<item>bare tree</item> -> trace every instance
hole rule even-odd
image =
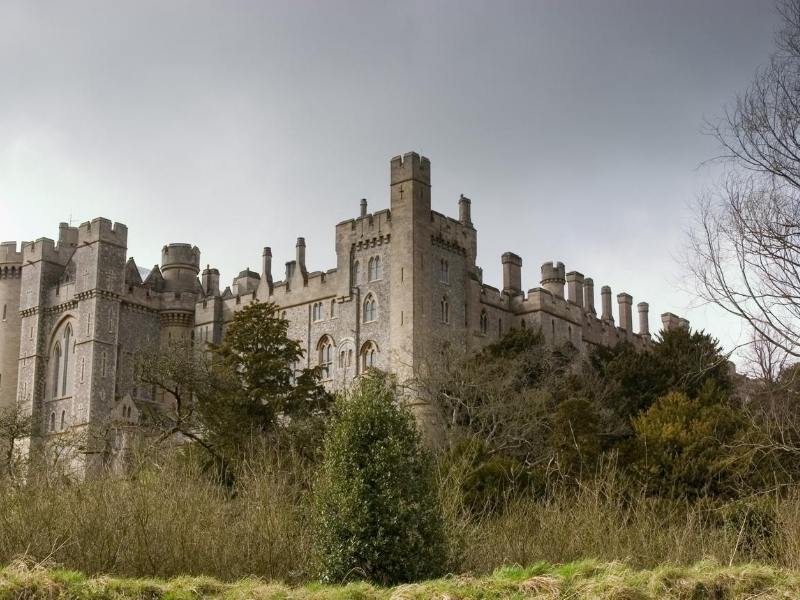
[[[164,350],[145,355],[138,368],[138,381],[155,389],[157,408],[152,413],[149,425],[156,433],[156,442],[189,440],[198,444],[215,460],[223,462],[222,457],[214,446],[208,442],[205,430],[201,419],[197,412],[196,397],[198,393],[209,391],[208,387],[214,385],[214,379],[211,375],[209,362],[188,343],[173,342]]]
[[[3,468],[4,474],[12,478],[16,476],[21,458],[18,454],[17,446],[23,439],[31,437],[31,418],[23,412],[17,403],[8,407],[0,408],[0,464]]]
[[[699,201],[698,222],[690,237],[688,264],[695,278],[700,296],[748,322],[758,336],[793,357],[800,357],[800,0],[784,0],[777,6],[783,18],[783,27],[777,37],[777,49],[766,66],[757,72],[753,82],[717,122],[709,124],[710,132],[721,145],[720,159],[727,167],[724,183]]]
[[[790,357],[783,349],[756,331],[752,331],[750,340],[745,351],[744,356],[746,363],[747,375],[758,380],[771,387],[777,386],[781,375],[785,373]]]

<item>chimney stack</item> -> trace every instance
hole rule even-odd
[[[632,334],[632,296],[626,293],[621,293],[617,295],[619,314],[619,327]]]
[[[471,200],[462,194],[461,195],[459,201],[459,220],[463,225],[472,227],[471,214]]]
[[[576,271],[566,274],[566,279],[568,295],[568,300],[572,303],[583,308],[584,304],[583,290],[584,284],[584,275]]]
[[[512,252],[507,252],[502,255],[503,273],[503,291],[512,295],[517,295],[522,293],[521,282],[521,274],[522,258]]]
[[[648,338],[650,337],[649,324],[649,304],[646,302],[639,302],[637,306],[639,318],[639,334]]]
[[[583,289],[584,293],[584,307],[587,313],[592,315],[596,315],[595,305],[594,300],[594,284],[592,278],[585,278],[584,283]]]
[[[272,275],[272,253],[270,247],[266,247],[263,249],[262,260],[262,278],[269,284],[270,290],[272,287],[273,280]]]
[[[363,218],[367,216],[367,199],[363,198],[365,199],[361,199],[360,204],[360,217]]]
[[[601,316],[602,320],[612,324],[614,323],[614,319],[612,313],[611,292],[611,288],[608,286],[603,286],[601,289],[602,311],[602,315]]]

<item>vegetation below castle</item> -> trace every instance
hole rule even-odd
[[[713,338],[679,329],[662,335],[646,353],[624,346],[587,357],[567,346],[553,349],[531,330],[515,330],[477,357],[446,355],[417,384],[427,400],[425,418],[438,438],[432,452],[421,445],[402,395],[390,377],[370,372],[349,394],[320,399],[313,371],[300,378],[264,376],[275,372],[260,347],[287,349],[278,342],[286,330],[269,308],[256,305],[241,313],[243,339],[233,334],[221,350],[225,395],[215,395],[218,365],[193,365],[191,355],[163,357],[144,375],[186,401],[126,454],[127,467],[77,478],[69,469],[69,453],[40,452],[31,464],[6,463],[0,492],[0,565],[29,560],[94,575],[152,577],[211,576],[227,582],[250,576],[300,586],[321,578],[332,585],[363,579],[387,586],[459,572],[485,578],[503,566],[582,561],[623,562],[633,569],[660,569],[663,564],[688,566],[707,559],[723,565],[767,563],[789,570],[800,569],[800,491],[796,418],[790,409],[796,395],[794,367],[753,383],[734,380]],[[283,401],[309,398],[308,408],[281,419]],[[169,443],[163,432],[183,434],[182,444]],[[242,340],[259,339],[251,349],[236,346]],[[653,576],[627,574],[638,582]]]
[[[183,577],[170,580],[105,577],[89,578],[73,571],[53,570],[17,564],[0,571],[0,600],[24,597],[30,600],[59,597],[93,600],[170,599],[217,598],[231,600],[348,600],[354,598],[365,600],[452,598],[489,600],[511,598],[549,599],[632,598],[639,600],[713,598],[775,598],[796,597],[800,592],[800,574],[779,569],[755,565],[724,567],[707,562],[685,567],[668,566],[638,571],[620,563],[601,563],[594,561],[583,561],[556,566],[543,562],[527,568],[505,567],[483,577],[459,576],[388,588],[359,583],[336,586],[310,585],[294,587],[253,578],[227,584],[208,577]]]

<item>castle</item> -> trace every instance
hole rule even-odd
[[[21,252],[14,241],[0,244],[0,407],[17,403],[32,417],[39,440],[102,420],[134,425],[142,411],[158,402],[152,389],[138,384],[134,372],[140,356],[176,339],[220,343],[235,312],[253,301],[273,301],[289,323],[289,334],[303,344],[306,366],[320,366],[325,384],[334,389],[345,385],[369,366],[396,373],[403,380],[413,375],[437,343],[445,341],[465,351],[478,349],[515,327],[538,328],[551,343],[570,342],[580,349],[614,345],[624,339],[642,348],[651,342],[647,302],[637,303],[638,327],[634,330],[632,296],[617,293],[617,322],[612,315],[612,291],[602,286],[599,317],[596,310],[593,280],[574,270],[567,273],[562,263],[545,263],[541,268],[541,287],[522,290],[521,257],[509,252],[502,256],[503,280],[502,290],[483,283],[482,270],[476,265],[477,233],[471,219],[471,200],[459,198],[457,220],[431,210],[431,167],[428,159],[411,152],[390,160],[390,208],[371,213],[362,199],[359,217],[336,224],[336,267],[327,271],[307,271],[305,239],[297,239],[296,259],[286,264],[283,280],[274,279],[271,248],[264,248],[261,272],[243,271],[222,291],[219,270],[209,267],[200,271],[200,250],[189,244],[169,244],[163,247],[161,262],[143,279],[132,258],[126,259],[127,227],[100,217],[76,227],[61,223],[57,242],[47,238],[22,243]],[[668,312],[662,315],[663,328],[688,327],[688,322]]]

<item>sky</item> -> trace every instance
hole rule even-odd
[[[697,196],[718,180],[717,170],[704,163],[718,153],[715,141],[702,133],[704,120],[717,118],[768,59],[780,21],[771,0],[543,0],[268,1],[140,0],[47,2],[39,0],[0,0],[0,240],[56,238],[59,221],[79,223],[101,215],[129,226],[128,254],[145,268],[157,263],[164,243],[189,242],[201,248],[201,262],[219,268],[226,283],[247,266],[259,271],[262,247],[272,246],[275,266],[294,258],[295,238],[305,236],[309,271],[334,268],[334,224],[358,215],[360,198],[367,197],[371,212],[389,207],[389,158],[413,150],[431,158],[433,209],[455,217],[460,193],[471,198],[484,282],[501,287],[501,253],[511,251],[523,256],[523,288],[538,287],[540,264],[555,259],[603,284],[650,303],[651,328],[656,331],[662,311],[680,313],[733,348],[746,335],[740,323],[698,302],[682,258]]]

